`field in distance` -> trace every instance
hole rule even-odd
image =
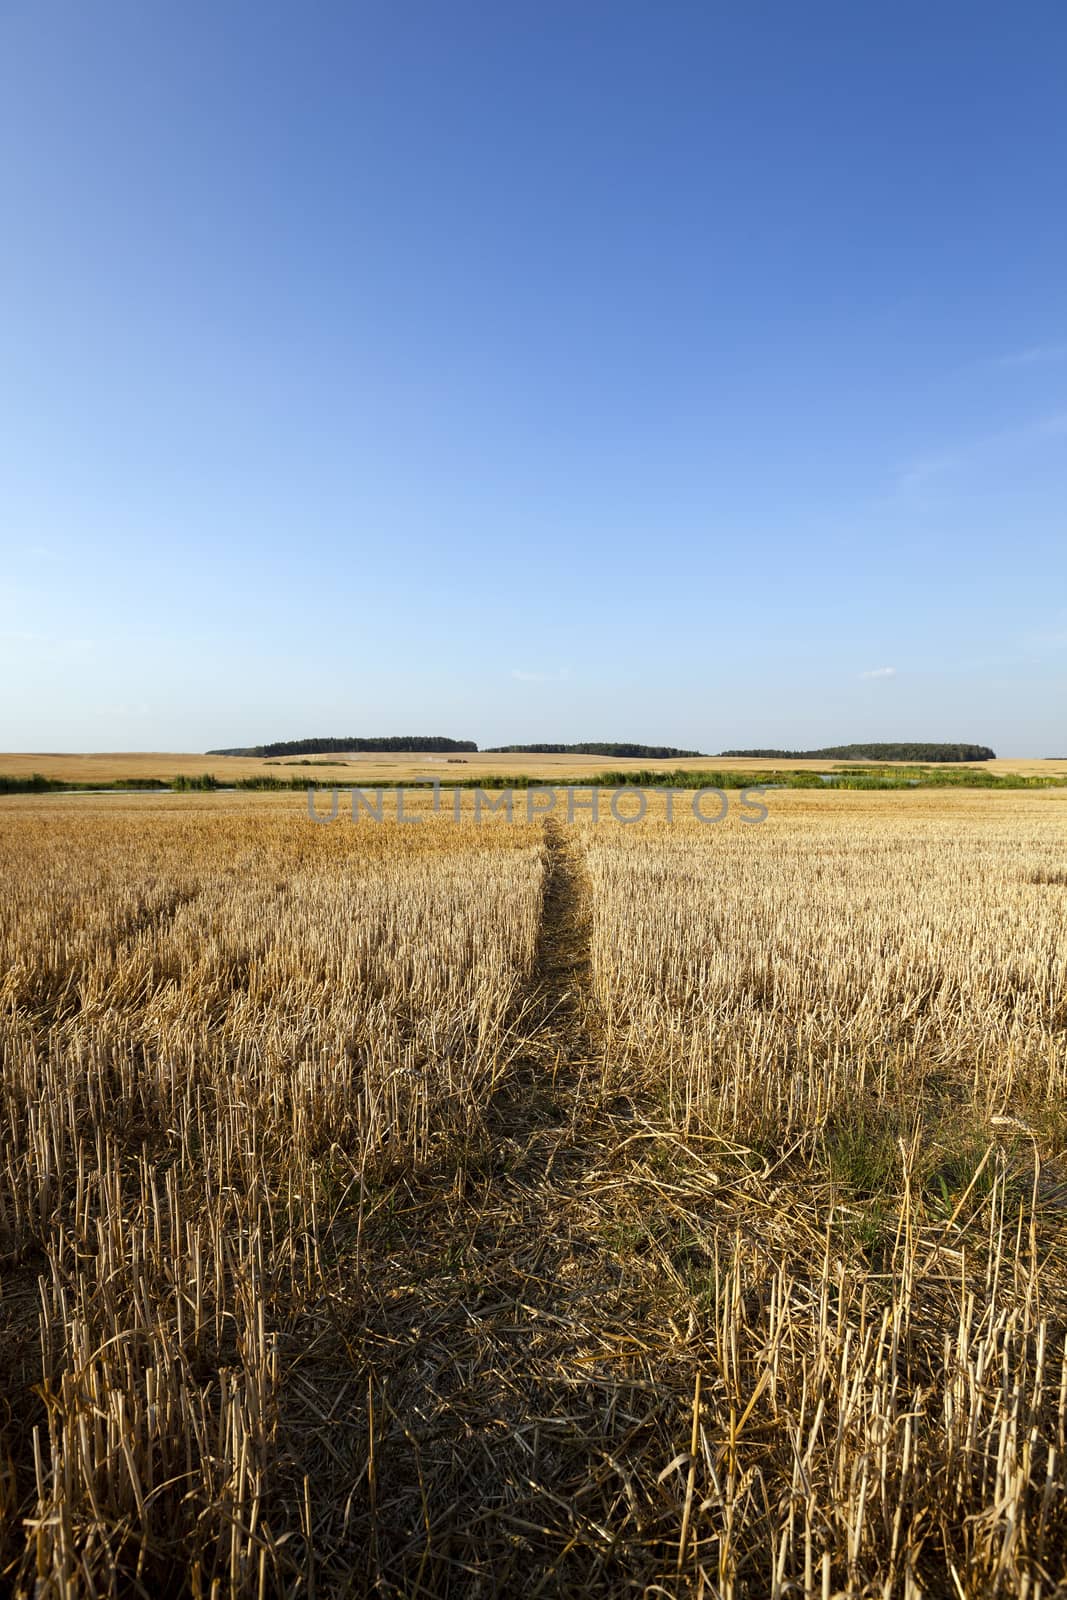
[[[706,757],[661,760],[596,756],[496,754],[482,752],[451,755],[408,753],[361,753],[269,758],[210,756],[204,754],[161,752],[36,753],[0,753],[0,775],[26,779],[35,773],[69,782],[106,784],[131,779],[172,781],[177,776],[192,778],[209,772],[224,784],[242,778],[307,776],[308,782],[348,784],[397,783],[428,775],[467,780],[485,776],[537,777],[562,785],[605,771],[745,771],[802,770],[821,772],[839,768],[871,766],[870,762],[812,761]],[[974,763],[976,772],[1061,777],[1067,782],[1067,759],[1010,758]],[[957,771],[966,764],[951,764],[947,770]]]

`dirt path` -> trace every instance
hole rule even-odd
[[[620,1189],[618,1153],[633,1125],[625,1102],[603,1105],[590,970],[590,894],[578,830],[550,819],[545,824],[547,863],[540,933],[525,1013],[523,1046],[487,1113],[485,1146],[471,1159],[428,1180],[404,1180],[376,1224],[370,1285],[351,1296],[338,1372],[329,1429],[306,1441],[305,1462],[316,1456],[322,1512],[349,1503],[345,1529],[320,1523],[314,1541],[335,1574],[346,1549],[369,1552],[369,1569],[352,1593],[497,1595],[615,1592],[623,1572],[632,1580],[633,1562],[617,1568],[615,1540],[632,1517],[620,1479],[614,1533],[603,1527],[605,1450],[634,1462],[653,1439],[647,1372],[634,1356],[635,1289],[618,1265],[598,1193]]]
[[[590,885],[581,849],[574,830],[549,817],[544,823],[548,863],[542,908],[541,927],[535,962],[535,981],[544,996],[544,1010],[540,1026],[558,1039],[560,1051],[569,1061],[588,1060],[591,1044],[588,1034],[588,1011],[591,1000],[591,964],[590,941],[591,918]]]
[[[577,830],[548,817],[544,825],[547,858],[540,927],[523,1024],[524,1050],[488,1109],[487,1120],[490,1147],[497,1152],[521,1152],[519,1163],[510,1167],[513,1179],[521,1172],[532,1183],[545,1177],[546,1161],[554,1166],[569,1150],[573,1157],[579,1128],[595,1111],[599,1095],[599,1060],[595,1037],[596,1012],[593,1000],[590,945],[591,891]]]

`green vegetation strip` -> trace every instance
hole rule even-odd
[[[596,787],[687,790],[764,788],[862,790],[954,788],[1021,790],[1061,787],[1067,782],[1067,774],[997,774],[971,768],[915,767],[837,769],[827,774],[786,769],[765,771],[675,770],[606,771],[588,775],[543,777],[527,774],[488,774],[477,777],[441,775],[441,786],[449,789],[518,790],[532,788]],[[297,792],[310,788],[372,790],[422,786],[411,780],[374,780],[359,782],[298,776],[289,778],[258,776],[225,781],[209,773],[166,780],[155,778],[121,778],[91,782],[61,780],[36,773],[26,777],[0,776],[0,794],[124,791],[207,792],[218,790]]]

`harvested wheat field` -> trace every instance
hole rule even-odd
[[[638,823],[538,818],[438,814],[417,796],[418,823],[310,823],[300,795],[67,796],[1,800],[0,1477],[3,1584],[17,1596],[724,1596],[1050,1596],[1067,1593],[1067,791],[1012,793],[769,793],[767,820],[698,824],[686,796]]]

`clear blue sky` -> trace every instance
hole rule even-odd
[[[625,737],[701,748],[914,737],[982,740],[1005,754],[1067,754],[1067,14],[1063,4],[681,4],[626,0],[415,0],[409,4],[66,4],[21,0],[0,12],[0,670],[0,746],[9,749],[188,749],[316,734],[431,732],[495,742]]]

